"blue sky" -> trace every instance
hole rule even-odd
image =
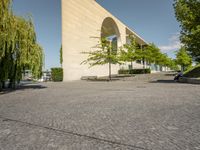
[[[148,42],[152,42],[159,46],[162,51],[172,57],[174,57],[174,51],[180,47],[180,43],[178,39],[179,34],[180,30],[179,25],[174,15],[173,4],[173,0],[96,0],[100,4],[128,26],[139,35]],[[15,14],[20,15],[32,14],[34,21],[37,34],[37,38],[40,45],[44,48],[45,54],[45,68],[48,69],[52,67],[60,66],[59,59],[59,51],[61,44],[61,0],[14,0],[13,7]]]
[[[119,19],[148,42],[152,42],[156,44],[162,51],[163,53],[167,53],[170,57],[175,57],[174,55],[174,51],[180,48],[179,35],[180,31],[179,24],[176,20],[174,13],[173,4],[173,0],[98,0],[96,1],[102,5],[102,6],[108,10]]]

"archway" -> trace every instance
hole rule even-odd
[[[108,18],[105,18],[102,24],[101,31],[101,38],[105,38],[112,42],[112,46],[114,52],[115,50],[117,53],[117,49],[118,47],[121,43],[120,33],[118,27],[116,23],[111,17],[106,17]]]

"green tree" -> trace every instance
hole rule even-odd
[[[62,67],[63,61],[63,55],[62,46],[61,44],[60,53],[60,63]]]
[[[156,44],[151,43],[147,45],[144,45],[141,49],[141,46],[136,43],[134,38],[133,36],[129,36],[129,43],[125,44],[121,50],[121,60],[125,62],[131,62],[131,66],[132,66],[132,62],[138,60],[143,60],[143,68],[145,68],[145,64],[144,63],[145,61],[150,64],[153,63],[163,66],[170,66],[171,62],[169,61],[171,61],[166,54],[161,53],[160,49],[155,45]]]
[[[159,65],[164,67],[165,65],[166,67],[169,66],[169,59],[167,55],[167,54],[160,53],[159,59],[158,62]]]
[[[148,60],[148,63],[157,63],[158,64],[160,60],[161,54],[160,50],[155,44],[151,43],[150,44],[144,47],[143,54],[143,58],[144,56],[147,62]]]
[[[41,76],[42,67],[43,63],[43,51],[41,47],[37,44],[36,40],[36,36],[33,23],[30,17],[26,19],[22,17],[16,16],[13,13],[11,7],[12,0],[1,0],[0,3],[0,59],[0,90],[3,86],[4,88],[5,81],[10,80],[10,82],[9,86],[14,88],[15,86],[16,81],[20,81],[21,77],[22,77],[22,73],[25,69],[29,69],[31,70],[34,77],[37,78]]]
[[[109,68],[109,80],[111,80],[111,65],[114,64],[121,64],[118,53],[117,54],[115,49],[114,51],[111,42],[103,38],[104,39],[100,39],[100,43],[96,45],[96,50],[95,50],[88,52],[83,52],[83,54],[87,54],[88,56],[89,57],[80,64],[89,64],[90,67],[93,67],[97,65],[103,65],[108,64]]]
[[[175,59],[171,59],[170,57],[170,66],[168,66],[172,69],[170,70],[174,70],[177,71],[179,69]]]
[[[160,53],[160,58],[159,56],[158,64],[162,67],[168,67],[172,69],[176,67],[173,65],[175,65],[173,60],[170,58],[169,58],[167,54]]]
[[[51,77],[54,82],[59,82],[63,81],[63,69],[61,68],[51,68]]]
[[[175,61],[170,58],[169,58],[167,54],[163,54],[160,50],[154,43],[150,43],[150,44],[145,46],[143,52],[143,56],[148,63],[150,64],[152,63],[157,64],[164,67],[168,67],[174,70],[175,69],[176,71],[177,65],[176,66]]]
[[[177,19],[180,23],[182,29],[181,32],[181,38],[180,36],[181,41],[185,46],[186,49],[193,58],[195,61],[200,62],[200,1],[198,0],[174,0],[174,4],[175,14]]]
[[[191,66],[192,62],[192,58],[189,56],[184,47],[183,47],[177,52],[176,57],[176,63],[181,66],[181,70],[184,71],[185,71],[186,67]]]
[[[138,45],[137,45],[134,37],[130,35],[129,36],[129,43],[122,45],[124,46],[120,48],[120,57],[121,61],[126,62],[130,62],[131,64],[131,70],[133,67],[133,62],[142,58],[141,53],[141,48],[139,51]]]

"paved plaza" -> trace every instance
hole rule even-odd
[[[7,93],[0,95],[0,150],[97,150],[110,150],[114,149],[121,150],[126,150],[130,149],[137,150],[200,150],[200,85],[187,84],[177,83],[173,82],[173,76],[166,74],[155,74],[153,75],[140,75],[133,77],[110,82],[103,82],[81,81],[61,83],[43,83],[39,85],[29,85],[16,91],[8,91]]]

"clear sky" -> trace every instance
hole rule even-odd
[[[155,43],[162,51],[162,52],[167,53],[170,57],[174,57],[174,51],[175,51],[180,48],[179,36],[180,30],[178,22],[176,20],[174,11],[173,6],[173,0],[98,0],[96,1],[102,5],[102,6],[108,10],[115,16],[128,26],[134,31],[138,34],[146,41]]]
[[[173,0],[96,0],[100,4],[123,22],[144,39],[148,42],[152,42],[159,46],[163,52],[168,54],[169,56],[174,57],[174,51],[180,47],[180,43],[178,37],[180,30],[179,25],[174,15],[173,4]],[[13,7],[14,11],[17,15],[21,15],[32,14],[35,24],[37,35],[38,41],[44,49],[45,53],[45,68],[48,69],[52,67],[56,67],[60,66],[59,59],[59,51],[61,44],[61,0],[14,0]]]

